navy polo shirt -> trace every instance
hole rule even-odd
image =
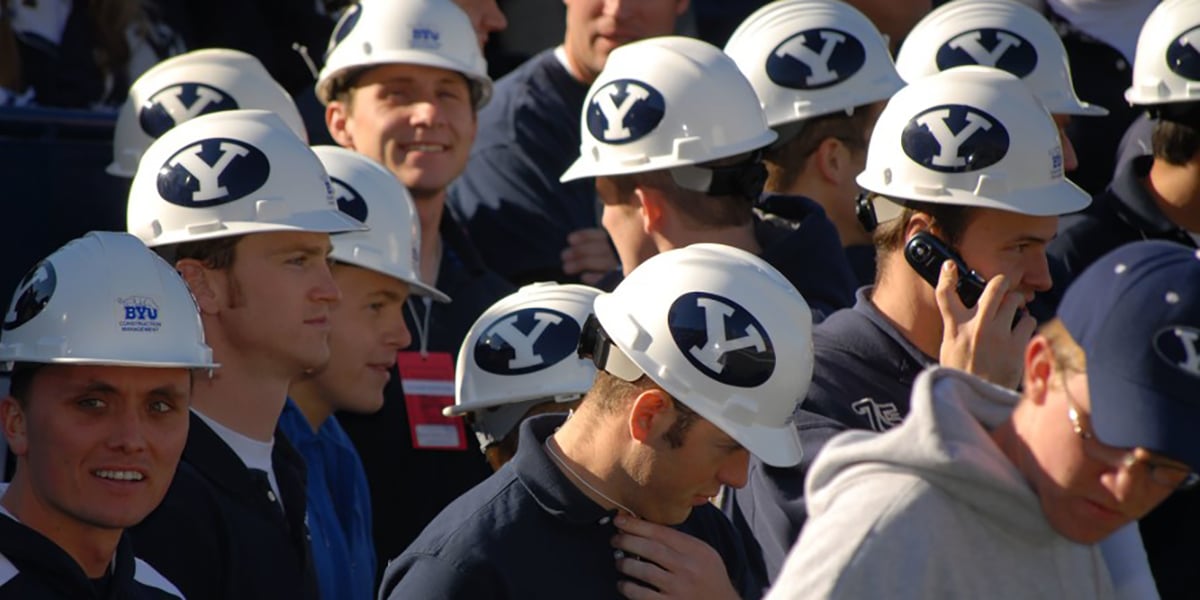
[[[520,445],[516,456],[494,475],[456,500],[437,516],[407,550],[388,565],[380,592],[380,599],[437,598],[585,599],[618,597],[617,584],[621,577],[617,569],[611,538],[619,532],[611,522],[617,512],[607,510],[592,501],[563,474],[544,451],[544,441],[566,420],[564,415],[543,415],[526,420],[520,427]],[[765,584],[751,573],[744,543],[723,515],[709,504],[697,507],[678,529],[710,544],[721,554],[734,587],[747,599],[761,596]]]
[[[807,517],[803,486],[808,470],[827,441],[836,434],[848,429],[886,430],[898,424],[907,416],[912,385],[916,377],[925,367],[936,364],[936,359],[923,353],[901,335],[869,300],[870,286],[857,290],[854,308],[838,311],[814,328],[814,375],[807,396],[795,413],[794,420],[802,445],[803,457],[801,464],[791,468],[771,467],[752,457],[746,486],[730,495],[723,509],[743,534],[754,537],[760,545],[769,580],[776,578]]]

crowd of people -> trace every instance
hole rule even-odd
[[[0,60],[0,105],[70,94],[53,48],[87,30],[111,53],[150,64],[76,79],[119,101],[108,174],[128,188],[124,231],[90,231],[43,258],[18,283],[0,328],[0,357],[10,388],[0,403],[0,599],[7,598],[715,598],[1190,598],[1200,577],[1189,561],[1199,531],[1200,438],[1200,96],[1200,0],[1105,2],[790,0],[728,4],[665,0],[565,0],[563,40],[493,81],[482,49],[509,21],[494,0],[357,0],[305,34],[265,36],[259,49],[206,44],[156,11],[93,1],[88,11],[121,17],[91,28],[69,2],[0,3],[0,51],[18,34],[21,61]],[[1096,67],[1076,69],[1099,46],[1128,62],[1124,80]],[[286,40],[312,64],[310,75],[278,67]],[[717,41],[677,34],[680,19]],[[331,16],[337,3],[317,2],[303,12]],[[115,44],[103,31],[141,31]],[[209,14],[182,19],[200,30]]]

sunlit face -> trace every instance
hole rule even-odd
[[[1088,418],[1088,383],[1086,374],[1072,371],[1054,376],[1045,403],[1036,407],[1036,422],[1026,440],[1031,457],[1037,466],[1032,482],[1047,520],[1056,531],[1068,539],[1085,544],[1095,543],[1107,537],[1124,525],[1141,518],[1170,495],[1175,488],[1158,483],[1150,477],[1148,464],[1171,464],[1186,472],[1186,466],[1141,449],[1132,450],[1110,447],[1097,440],[1083,438],[1093,435]],[[1081,426],[1077,433],[1069,413],[1073,404],[1076,410],[1076,420]],[[1136,461],[1128,465],[1124,459],[1132,451]]]
[[[1046,254],[1046,246],[1056,233],[1058,218],[1054,216],[1032,216],[986,208],[978,208],[976,213],[965,229],[957,248],[966,264],[977,271],[987,280],[1000,274],[1006,275],[1013,292],[1021,294],[1026,302],[1032,301],[1035,294],[1050,289],[1052,282],[1049,271]]]
[[[461,74],[446,69],[406,64],[388,64],[372,68],[361,76],[352,92],[352,105],[348,107],[334,102],[346,114],[342,131],[330,131],[339,142],[381,163],[397,176],[417,199],[441,193],[464,170],[476,132],[477,123],[468,82]]]
[[[331,248],[328,234],[305,232],[271,232],[249,234],[237,245],[234,263],[228,271],[216,273],[221,282],[221,311],[214,317],[206,317],[206,329],[216,319],[221,329],[221,336],[249,362],[267,365],[281,373],[297,376],[305,371],[323,365],[329,358],[329,320],[332,304],[338,300],[338,290],[331,275],[327,258]]]
[[[567,13],[566,30],[564,46],[570,63],[577,75],[585,82],[593,82],[604,66],[610,52],[617,47],[634,41],[673,33],[676,18],[685,11],[689,0],[563,0]]]
[[[313,384],[318,389],[320,398],[331,403],[334,410],[344,410],[359,413],[373,413],[382,407],[383,389],[389,378],[389,371],[396,361],[397,352],[410,344],[411,338],[404,321],[404,305],[409,293],[409,284],[374,271],[350,265],[336,264],[332,268],[335,281],[341,292],[341,299],[333,308],[330,317],[332,327],[329,336],[330,360],[313,378]]]
[[[12,396],[0,403],[0,415],[4,416],[4,435],[19,462],[12,489],[24,490],[20,498],[5,499],[7,506],[21,506],[20,519],[38,530],[73,530],[79,526],[116,531],[137,524],[159,505],[171,482],[187,439],[190,395],[190,377],[187,369],[99,366],[47,365],[34,374],[23,410]]]
[[[630,506],[641,518],[661,524],[672,525],[684,522],[696,506],[702,505],[718,494],[722,485],[737,488],[745,486],[750,455],[745,448],[704,418],[697,416],[684,435],[682,446],[675,448],[662,437],[652,440],[634,476],[639,486],[637,501]]]
[[[496,0],[454,0],[457,5],[467,14],[477,35],[480,49],[486,44],[491,33],[503,31],[508,25],[507,19],[497,4]]]
[[[626,276],[632,269],[657,253],[657,249],[652,239],[645,230],[640,205],[635,199],[624,197],[611,178],[597,177],[596,182],[597,195],[603,204],[601,223],[611,238]]]

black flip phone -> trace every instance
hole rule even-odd
[[[976,272],[968,267],[959,255],[937,237],[925,230],[914,235],[905,245],[904,254],[910,266],[932,286],[936,288],[942,264],[947,260],[953,260],[957,268],[959,277],[956,291],[965,306],[970,308],[976,305],[986,285],[986,281]]]

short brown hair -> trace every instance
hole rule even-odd
[[[1154,127],[1151,139],[1154,158],[1163,160],[1172,165],[1181,166],[1192,160],[1200,149],[1200,130],[1191,124],[1168,120],[1159,120]]]
[[[1060,319],[1056,317],[1039,327],[1038,334],[1046,338],[1052,351],[1056,367],[1062,370],[1082,372],[1086,372],[1086,356],[1081,346],[1076,342]]]
[[[880,224],[874,233],[874,242],[877,252],[881,256],[887,253],[898,250],[906,243],[906,233],[909,223],[916,214],[920,213],[929,217],[931,224],[939,238],[953,248],[960,243],[965,232],[977,212],[974,207],[911,201],[906,201],[899,217]],[[873,193],[870,198],[874,201],[883,198]]]
[[[244,236],[231,236],[220,238],[181,243],[174,248],[173,257],[174,262],[186,259],[193,259],[199,261],[207,268],[217,270],[228,270],[233,266],[236,256],[236,246]]]
[[[665,201],[674,207],[685,221],[692,225],[705,228],[734,227],[748,225],[752,220],[754,198],[745,198],[738,196],[715,196],[681,187],[674,180],[667,169],[649,172],[607,177],[612,182],[619,196],[619,202],[628,203],[628,199],[638,187],[653,189],[660,192]]]
[[[866,151],[866,135],[872,113],[866,105],[855,109],[851,115],[841,111],[811,118],[794,125],[799,131],[793,138],[766,151],[764,158],[768,173],[766,188],[770,190],[781,190],[791,188],[803,171],[806,161],[827,138],[838,139],[852,151]],[[778,127],[782,135],[788,135],[789,126]]]
[[[662,389],[645,374],[633,382],[629,382],[603,371],[598,371],[592,387],[581,402],[597,407],[603,413],[614,414],[627,409],[632,400],[641,392],[651,389]],[[700,416],[675,397],[668,394],[676,411],[676,417],[671,426],[663,435],[663,439],[674,449],[682,446],[687,432]]]

